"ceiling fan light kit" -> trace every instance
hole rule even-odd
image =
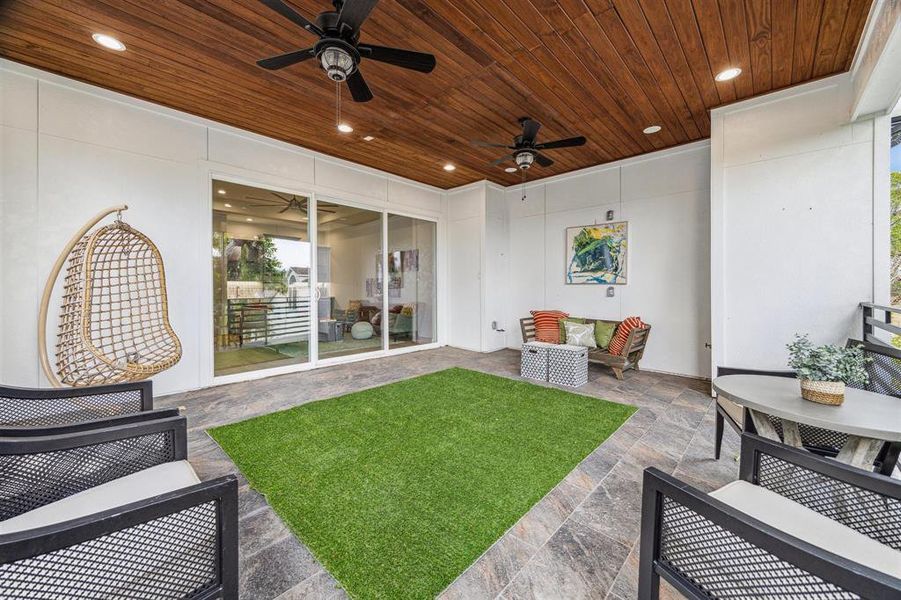
[[[257,61],[258,66],[271,70],[278,70],[311,59],[315,57],[330,80],[340,83],[346,83],[355,102],[368,102],[374,97],[359,68],[362,58],[387,63],[401,68],[427,73],[431,72],[437,64],[432,54],[362,43],[359,42],[361,27],[379,0],[331,0],[335,10],[320,13],[313,23],[281,0],[261,0],[267,7],[320,38],[313,47],[289,52]]]

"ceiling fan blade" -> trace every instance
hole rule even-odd
[[[505,156],[491,162],[490,164],[495,166],[514,158],[514,154],[510,154],[510,155]]]
[[[586,143],[586,138],[583,136],[569,138],[535,145],[535,148],[540,150],[581,146]]]
[[[366,58],[394,65],[403,68],[425,73],[429,73],[436,67],[436,60],[433,55],[426,53],[368,44],[358,44],[357,49]]]
[[[290,203],[292,200],[292,198],[288,198],[276,192],[272,191],[270,191],[270,193],[285,202]]]
[[[283,210],[278,211],[279,214],[282,214],[286,212],[292,208],[290,205],[282,209]]]
[[[367,102],[373,99],[373,95],[364,78],[358,69],[351,74],[346,80],[348,87],[355,102]]]
[[[257,61],[258,66],[270,70],[276,70],[305,61],[315,56],[313,48],[294,51],[264,59]]]
[[[533,144],[541,126],[540,123],[532,119],[525,119],[523,122],[523,129],[522,138],[524,143],[529,144]]]
[[[286,4],[281,0],[261,0],[266,6],[282,15],[296,24],[313,33],[320,37],[324,35],[323,31],[313,23],[308,20]]]
[[[539,153],[535,153],[534,158],[535,156],[535,162],[537,162],[540,166],[544,167],[548,167],[554,164],[554,161],[547,157]]]
[[[354,32],[358,32],[363,23],[367,18],[379,0],[345,0],[338,17],[338,26],[346,25],[352,28]]]
[[[508,145],[488,142],[479,140],[471,140],[471,144],[478,147],[497,148],[507,148],[512,149],[513,147]]]

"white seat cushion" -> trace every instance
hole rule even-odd
[[[187,461],[177,461],[155,466],[97,486],[6,520],[0,522],[0,534],[16,532],[63,522],[152,497],[199,483],[199,479]]]
[[[827,551],[886,574],[901,578],[901,552],[881,543],[827,517],[767,489],[739,479],[709,494],[730,506],[779,530]]]

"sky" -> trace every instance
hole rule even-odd
[[[281,263],[284,268],[297,267],[310,267],[310,256],[309,243],[301,241],[284,239],[285,238],[272,238],[276,248],[276,257]]]
[[[891,171],[901,171],[901,144],[891,147]]]

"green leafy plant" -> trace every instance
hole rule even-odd
[[[851,347],[847,348],[830,345],[814,346],[807,335],[795,334],[794,340],[786,346],[789,352],[789,358],[788,365],[795,370],[799,379],[806,379],[814,381],[839,381],[849,384],[866,384],[869,380],[865,367],[868,360],[864,355],[862,346]]]

